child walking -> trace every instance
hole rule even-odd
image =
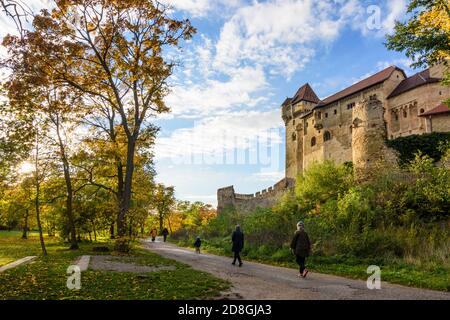
[[[194,245],[195,249],[197,254],[200,254],[201,241],[200,237],[197,237],[195,242]]]

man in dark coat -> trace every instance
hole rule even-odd
[[[232,251],[234,254],[234,259],[232,264],[235,265],[237,259],[239,262],[239,267],[242,267],[243,264],[240,256],[240,252],[241,252],[244,246],[244,235],[239,225],[237,225],[235,230],[232,235],[232,243],[233,243],[232,247]]]
[[[163,239],[164,237],[164,242],[166,242],[167,238],[167,237],[169,234],[169,232],[167,228],[163,228],[165,229],[162,231]]]
[[[305,261],[307,257],[309,257],[311,249],[311,245],[309,237],[304,228],[304,223],[300,221],[297,225],[297,230],[292,240],[291,245],[291,251],[295,254],[296,258],[296,262],[297,262],[300,268],[300,272],[299,276],[304,278],[308,275],[308,271],[305,266]]]

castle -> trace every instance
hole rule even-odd
[[[218,212],[229,206],[242,211],[250,211],[258,207],[269,207],[275,204],[285,192],[295,184],[295,178],[313,163],[331,160],[338,164],[352,161],[356,173],[363,175],[369,172],[371,165],[382,159],[393,161],[396,155],[385,144],[386,139],[393,139],[406,136],[435,132],[450,132],[450,109],[443,102],[450,97],[450,87],[443,86],[441,82],[444,73],[448,67],[444,62],[433,66],[408,78],[403,70],[395,66],[391,66],[345,89],[322,100],[317,96],[309,84],[302,85],[292,98],[287,98],[281,106],[281,112],[286,128],[286,165],[285,178],[273,187],[251,195],[236,194],[233,186],[218,190]]]

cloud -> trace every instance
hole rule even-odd
[[[276,148],[283,142],[282,131],[283,124],[280,115],[279,110],[265,112],[255,111],[241,111],[219,115],[202,119],[190,128],[183,128],[175,130],[168,136],[158,138],[156,146],[156,157],[159,159],[172,159],[174,163],[197,164],[236,164],[239,160],[236,159],[233,152],[241,150],[249,150],[252,152],[258,153],[257,147],[259,146],[259,152],[263,152],[262,147],[271,147]],[[269,165],[265,158],[263,160],[254,158],[256,163],[248,163],[251,164],[262,164]],[[233,153],[232,159],[228,156]],[[276,153],[279,150],[271,150]],[[267,153],[263,156],[267,158]]]
[[[216,13],[221,9],[222,11],[231,9],[241,4],[241,0],[217,0],[213,1],[209,0],[161,0],[160,2],[164,4],[169,5],[176,10],[188,13],[190,16],[198,18],[201,17],[205,17],[209,14]]]

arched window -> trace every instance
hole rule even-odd
[[[311,140],[311,146],[314,147],[317,143],[316,137],[313,137]]]
[[[297,137],[296,133],[293,133],[292,136],[292,140],[295,141],[296,141]]]
[[[331,133],[328,131],[327,130],[324,134],[324,141],[330,141],[332,138]]]

